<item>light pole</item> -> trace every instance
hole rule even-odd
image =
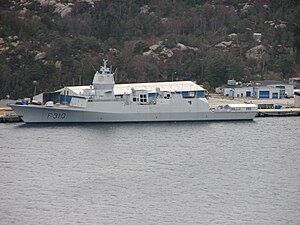
[[[203,79],[204,77],[204,70],[203,63],[203,59],[202,58],[200,59],[201,63],[201,75]]]
[[[33,96],[37,95],[36,94],[36,86],[38,82],[35,80],[32,82],[34,86],[34,91]]]
[[[174,79],[174,73],[176,75],[177,72],[175,71],[176,72],[172,72],[172,83]]]

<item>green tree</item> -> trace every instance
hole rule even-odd
[[[216,88],[214,87],[220,86],[226,83],[228,79],[234,79],[238,80],[242,78],[244,73],[242,64],[240,60],[228,54],[221,54],[216,52],[208,55],[205,60],[205,77],[207,82],[209,82],[211,88]]]
[[[286,79],[292,76],[293,74],[294,63],[294,59],[290,56],[286,56],[284,55],[276,60],[273,65],[273,70],[280,73],[283,79]]]
[[[148,50],[149,50],[149,48],[148,44],[144,43],[146,42],[138,41],[140,42],[135,43],[133,53],[138,54],[142,53]]]

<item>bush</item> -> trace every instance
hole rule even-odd
[[[138,41],[134,46],[134,48],[133,53],[136,54],[140,54],[149,50],[149,48],[148,44],[144,43],[146,42]]]

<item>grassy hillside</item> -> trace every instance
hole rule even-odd
[[[116,83],[133,82],[164,81],[171,80],[172,74],[175,80],[194,80],[210,89],[225,82],[228,78],[246,81],[268,79],[284,80],[294,75],[299,62],[300,42],[299,38],[300,8],[298,1],[286,0],[275,1],[259,0],[248,1],[226,0],[207,1],[203,0],[139,0],[114,0],[97,0],[76,1],[56,0],[0,1],[0,99],[8,94],[13,98],[32,96],[36,85],[37,92],[47,91],[70,85],[86,85],[91,83],[95,68],[99,69],[104,57],[117,69]]]

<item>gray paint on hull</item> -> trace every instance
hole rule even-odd
[[[176,112],[168,113],[164,112],[148,113],[138,112],[128,113],[118,112],[120,113],[87,111],[79,108],[63,108],[32,106],[15,105],[11,107],[20,115],[21,115],[25,123],[101,123],[114,122],[112,123],[121,122],[169,122],[192,121],[215,121],[238,120],[253,120],[256,114],[256,111],[246,112]]]

